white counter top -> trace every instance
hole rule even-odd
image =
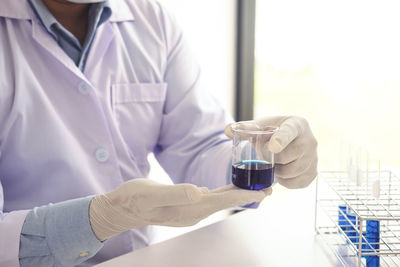
[[[335,258],[323,244],[314,234],[314,205],[315,191],[314,186],[300,190],[288,190],[278,185],[274,187],[274,193],[264,201],[257,210],[247,210],[234,215],[224,220],[183,235],[127,254],[98,265],[98,267],[125,266],[156,267],[160,266],[181,267],[227,266],[231,267],[292,266],[316,266],[320,267],[339,266]]]

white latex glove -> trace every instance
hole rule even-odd
[[[108,193],[94,197],[91,202],[89,212],[91,225],[94,232],[98,239],[102,241],[127,230],[142,227],[148,225],[181,226],[188,226],[193,225],[217,211],[254,202],[261,202],[266,196],[271,194],[272,190],[268,189],[257,191],[253,191],[240,189],[232,185],[228,185],[214,190],[209,190],[204,187],[200,188],[190,184],[164,185],[148,179],[133,179],[123,184],[116,189]]]
[[[265,145],[261,152],[259,148],[256,148],[257,153],[262,153],[268,149],[275,154],[275,177],[279,183],[288,188],[302,188],[308,186],[317,175],[317,164],[318,160],[317,153],[317,142],[311,131],[307,121],[304,118],[292,116],[275,116],[258,119],[254,121],[257,125],[262,126],[270,125],[280,127],[277,131]],[[229,123],[225,129],[225,134],[232,139],[232,131]]]

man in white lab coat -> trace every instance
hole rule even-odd
[[[52,266],[91,265],[147,245],[151,242],[151,233],[147,225],[162,225],[181,226],[194,224],[214,212],[225,208],[263,200],[272,190],[250,191],[238,189],[228,184],[231,142],[224,134],[224,127],[233,121],[205,89],[213,88],[212,81],[202,81],[199,67],[191,55],[180,30],[173,19],[158,2],[151,0],[74,1],[60,0],[2,0],[0,9],[0,266]],[[268,144],[268,149],[276,153],[276,178],[282,185],[292,188],[307,186],[315,176],[317,167],[316,142],[305,120],[297,117],[272,117],[256,121],[260,125],[269,124],[281,127]],[[162,185],[140,177],[146,177],[149,171],[147,156],[152,152],[177,185]],[[226,134],[231,136],[228,126]]]

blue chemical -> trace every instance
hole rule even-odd
[[[380,247],[379,245],[380,237],[380,222],[378,221],[367,220],[366,226],[367,230],[365,234],[365,236],[368,242],[369,243],[364,246],[367,250],[365,252],[373,253],[377,253]],[[369,267],[379,267],[380,263],[380,261],[379,256],[366,256],[366,266]]]
[[[343,232],[346,232],[347,228],[349,224],[346,218],[347,218],[347,207],[343,205],[341,205],[339,206],[338,217],[338,224],[340,228],[341,228]]]
[[[358,248],[359,244],[359,231],[357,230],[360,226],[357,222],[357,218],[353,212],[344,205],[339,205],[338,216],[338,225],[349,238],[351,242],[355,244]],[[362,241],[362,249],[363,253],[378,253],[380,248],[379,244],[380,238],[380,222],[378,221],[367,220],[366,225],[366,232],[362,233],[364,237]],[[380,260],[379,256],[361,256],[366,259],[366,267],[380,267]],[[368,243],[365,242],[366,239]],[[350,243],[347,241],[348,245]]]
[[[250,160],[248,161],[243,161],[236,163],[232,165],[232,180],[233,184],[241,188],[251,190],[260,190],[269,187],[273,184],[274,178],[274,167],[272,167],[272,164],[265,161],[260,161]]]
[[[350,239],[351,242],[354,243],[358,243],[359,241],[359,236],[358,231],[356,227],[357,223],[355,214],[349,210],[348,214],[347,212],[347,217],[350,222],[348,222],[349,227],[347,229],[347,234]]]
[[[339,207],[338,216],[338,222],[339,226],[343,231],[349,238],[352,243],[357,243],[359,240],[359,235],[356,227],[357,223],[356,217],[354,213],[344,205],[340,205]]]

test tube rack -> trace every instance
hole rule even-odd
[[[400,266],[400,179],[390,171],[379,171],[380,185],[380,195],[378,199],[371,195],[372,183],[368,184],[368,178],[361,186],[349,181],[347,172],[333,171],[320,172],[317,179],[315,211],[315,229],[317,237],[321,239],[334,254],[343,266],[364,266],[368,267],[387,266]],[[371,182],[379,173],[371,171],[366,174]]]

